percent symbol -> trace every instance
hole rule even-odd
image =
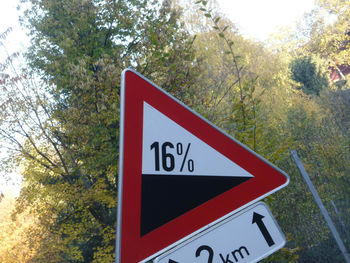
[[[154,167],[156,171],[160,171],[161,166],[165,172],[169,172],[173,171],[176,166],[176,156],[172,153],[172,149],[174,149],[174,144],[168,141],[161,143],[158,141],[154,141],[150,146],[150,150],[154,152],[155,159]],[[188,154],[190,149],[191,143],[188,143],[185,153],[182,159],[181,167],[179,171],[182,172],[187,160],[187,167],[189,172],[194,172],[194,163],[193,159],[187,159]],[[176,152],[177,156],[181,157],[184,153],[184,149],[183,144],[180,142],[176,144]]]
[[[180,170],[180,172],[182,172],[185,164],[186,162],[187,156],[190,149],[191,143],[188,143],[185,154],[183,158]],[[183,153],[183,144],[181,143],[177,143],[176,147],[177,153],[180,157]],[[193,159],[189,159],[187,162],[188,167],[188,171],[193,172],[194,170],[194,163]]]

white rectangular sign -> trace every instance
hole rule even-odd
[[[283,247],[286,242],[285,237],[276,222],[266,204],[261,201],[255,205],[244,210],[215,225],[209,229],[195,236],[155,259],[153,262],[158,263],[234,263],[256,262],[264,258]]]

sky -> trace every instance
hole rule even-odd
[[[8,52],[11,53],[20,50],[23,46],[28,45],[28,39],[25,34],[21,29],[18,22],[18,13],[16,9],[18,2],[17,0],[0,0],[1,5],[0,12],[0,35],[8,29],[6,28],[12,27],[13,29],[6,40],[5,44]],[[19,193],[21,182],[21,178],[18,173],[4,174],[4,171],[0,171],[0,192],[6,193],[11,192],[15,195],[18,195]],[[0,63],[7,56],[0,47]],[[0,158],[1,156],[2,149],[0,149]],[[3,41],[1,38],[0,42]]]
[[[233,22],[239,25],[240,32],[247,37],[262,41],[266,41],[270,35],[277,32],[278,28],[286,26],[293,26],[298,19],[302,18],[303,14],[310,11],[313,7],[314,0],[217,0],[221,8],[221,11]]]
[[[296,20],[301,18],[304,13],[310,11],[313,6],[313,0],[217,0],[223,13],[230,19],[239,26],[240,33],[247,37],[261,41],[266,41],[271,33],[276,33],[279,27],[281,27],[295,24]],[[18,20],[18,12],[16,8],[18,4],[19,0],[1,0],[0,17],[0,34],[5,31],[8,27],[12,27],[13,29],[6,42],[6,45],[10,52],[17,51],[28,45],[29,39],[21,29]],[[2,177],[0,172],[0,192],[12,189],[16,192],[18,192],[20,180],[17,176],[12,176],[16,180],[8,182]],[[4,58],[5,54],[0,54],[0,59]]]
[[[17,51],[23,47],[28,45],[29,39],[21,28],[18,21],[18,15],[19,13],[16,8],[19,2],[18,0],[0,0],[1,4],[0,13],[0,34],[6,31],[10,27],[12,27],[12,32],[8,36],[6,40],[6,46],[9,50],[11,52]],[[1,59],[5,54],[0,54]]]
[[[268,39],[269,35],[276,32],[278,27],[296,24],[296,20],[301,18],[304,13],[309,11],[312,9],[314,0],[217,0],[223,13],[234,22],[239,25],[240,32],[246,36],[257,40],[264,41]],[[19,0],[1,0],[0,17],[0,33],[10,26],[14,27],[13,37],[11,37],[11,47],[20,47],[28,40],[23,32],[21,32],[18,22],[16,6],[18,5]]]

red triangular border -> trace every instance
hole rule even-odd
[[[131,70],[124,70],[122,78],[121,113],[121,147],[120,172],[118,212],[117,241],[117,263],[133,263],[146,261],[160,252],[194,232],[204,228],[209,224],[230,215],[234,212],[265,197],[287,185],[290,178],[283,172],[246,147],[223,132],[177,100],[137,73]],[[153,107],[231,160],[252,174],[254,178],[216,197],[149,233],[141,237],[140,232],[141,192],[142,154],[143,106],[144,100]]]

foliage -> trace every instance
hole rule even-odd
[[[274,63],[278,63],[278,59],[271,54],[259,44],[245,39],[237,33],[235,26],[208,7],[207,1],[199,1],[196,3],[201,4],[200,9],[211,24],[212,30],[205,32],[198,33],[195,44],[199,54],[203,55],[201,66],[201,76],[198,89],[200,90],[201,100],[196,108],[200,112],[205,116],[229,132],[236,138],[249,146],[256,151],[260,151],[258,145],[263,148],[262,138],[264,137],[263,133],[269,129],[263,124],[266,124],[266,116],[263,111],[261,100],[266,89],[270,88],[275,77],[273,70]],[[270,62],[265,58],[270,57]]]
[[[20,167],[24,180],[21,194],[17,200],[13,222],[7,214],[0,223],[7,233],[1,236],[2,245],[1,262],[114,262],[119,146],[119,96],[121,71],[127,67],[132,67],[165,89],[236,138],[288,173],[291,179],[290,186],[266,199],[288,239],[287,247],[264,260],[267,262],[326,262],[338,257],[336,248],[313,200],[288,154],[289,149],[296,149],[331,215],[336,219],[348,246],[350,180],[349,123],[349,93],[346,85],[337,90],[328,79],[329,70],[348,62],[348,33],[349,1],[318,1],[318,7],[307,15],[297,32],[278,36],[278,44],[270,47],[243,37],[235,25],[218,12],[215,1],[198,1],[187,9],[184,17],[176,1],[113,1],[92,0],[84,1],[22,0],[25,13],[21,23],[30,30],[32,44],[25,56],[25,63],[16,62],[22,57],[19,53],[8,54],[0,66],[0,136],[2,147],[8,148],[9,157],[5,163]],[[333,17],[333,23],[326,22],[329,15]],[[9,30],[0,36],[2,40],[9,34]],[[0,211],[4,213],[3,207],[4,199],[0,204]],[[334,213],[333,205],[337,205],[339,211]],[[6,55],[5,46],[0,42],[2,49]]]
[[[32,246],[32,243],[28,242],[27,237],[31,234],[29,233],[37,228],[37,223],[34,216],[27,211],[22,214],[15,219],[12,219],[11,215],[15,208],[15,197],[9,192],[6,196],[2,195],[0,202],[0,263],[25,262],[30,262],[35,254],[36,252],[36,248]],[[32,239],[34,244],[39,240]]]
[[[325,99],[328,98],[330,91],[322,91],[320,94],[320,102],[307,96],[303,96],[294,101],[294,105],[290,110],[288,117],[284,125],[286,125],[285,129],[293,139],[293,148],[297,149],[298,153],[302,160],[306,169],[309,173],[311,178],[323,201],[331,214],[334,209],[330,205],[333,201],[347,199],[349,188],[349,179],[348,174],[349,152],[346,146],[348,143],[348,139],[342,131],[342,126],[337,124],[338,121],[330,111],[329,105],[325,104]],[[292,239],[290,244],[300,246],[300,262],[317,262],[316,258],[325,261],[333,259],[339,253],[332,237],[330,239],[330,232],[321,215],[310,193],[298,172],[295,168],[295,164],[287,160],[279,166],[290,174],[291,178],[291,182],[286,191],[277,192],[276,199],[279,201],[272,203],[275,208],[279,210],[287,210],[294,211],[292,218],[286,213],[278,219],[280,223],[291,235]],[[312,254],[318,250],[318,255]],[[339,219],[333,217],[334,221]]]
[[[296,61],[308,65],[305,70],[300,70],[303,90],[306,94],[318,94],[319,96],[305,96],[297,92],[293,92],[290,103],[287,109],[287,114],[282,123],[285,134],[293,139],[293,148],[297,149],[300,156],[310,176],[324,203],[341,233],[343,240],[347,241],[349,237],[346,233],[350,227],[343,222],[346,217],[336,213],[332,204],[342,202],[347,203],[349,192],[349,150],[347,146],[349,142],[348,127],[347,87],[343,86],[341,90],[334,87],[334,83],[329,82],[327,87],[324,74],[330,74],[330,70],[338,70],[340,65],[347,65],[348,51],[348,30],[349,8],[348,1],[318,1],[318,6],[309,14],[305,18],[303,27],[298,27],[299,31],[290,37],[286,43],[287,48],[278,49],[288,51],[292,59],[291,68]],[[276,194],[277,201],[272,204],[278,210],[290,210],[293,216],[286,214],[278,218],[280,223],[291,235],[292,239],[289,244],[300,248],[298,262],[328,262],[341,261],[340,253],[333,239],[310,194],[293,163],[287,160],[280,164],[281,168],[288,172],[291,177],[291,182],[287,189]],[[312,83],[321,83],[318,87],[305,91],[306,84],[308,79]],[[310,68],[310,64],[314,64],[313,70],[306,74]],[[293,79],[299,81],[294,75]],[[344,76],[339,75],[344,80]],[[348,249],[349,245],[345,242]],[[323,86],[322,90],[319,86]]]
[[[218,23],[222,20],[217,14],[213,14],[207,6],[207,1],[196,1],[201,5],[200,10],[203,11],[205,17],[209,18],[218,37],[216,41],[218,44],[219,48],[215,55],[221,59],[222,63],[219,62],[218,81],[209,81],[213,85],[208,87],[211,92],[210,101],[212,104],[209,113],[213,110],[217,110],[219,105],[222,101],[226,103],[224,109],[227,110],[219,115],[223,119],[222,124],[223,128],[230,133],[237,139],[255,151],[275,162],[279,162],[286,156],[281,153],[288,149],[289,143],[279,144],[278,142],[281,138],[278,134],[276,128],[270,127],[263,110],[263,94],[270,86],[271,81],[260,81],[258,71],[248,62],[246,65],[245,62],[253,57],[258,47],[239,37],[235,36],[234,32],[230,32],[228,25]],[[273,256],[266,259],[266,262],[295,262],[298,257],[296,253],[297,249],[291,248],[286,248]],[[269,76],[264,76],[266,80],[275,74],[270,72]],[[250,46],[250,50],[239,49],[240,45],[246,49]],[[210,79],[213,77],[208,74],[205,80]],[[237,49],[242,56],[246,58],[236,55]],[[212,73],[214,69],[210,68],[208,72]],[[210,52],[206,45],[205,51]],[[215,118],[216,123],[221,119]],[[216,39],[208,34],[212,38]]]
[[[39,262],[109,262],[114,261],[118,167],[119,87],[121,71],[127,65],[132,65],[140,72],[161,84],[165,88],[184,101],[188,100],[188,96],[194,76],[189,70],[196,67],[192,57],[192,38],[182,29],[179,21],[180,11],[173,8],[166,0],[162,5],[145,1],[30,1],[29,9],[25,11],[23,23],[30,28],[33,42],[26,57],[29,62],[30,70],[5,76],[2,82],[4,88],[3,93],[2,138],[10,144],[16,157],[16,165],[21,165],[24,183],[17,207],[17,213],[21,213],[25,207],[30,207],[30,212],[37,216],[40,223],[40,230],[33,234],[33,238],[41,235],[45,238],[35,243],[37,249],[32,261]],[[48,248],[56,248],[50,251],[52,255],[48,256]]]
[[[268,76],[264,71],[263,77],[270,76],[273,81],[267,82],[265,86],[257,82],[261,76],[255,70],[255,75],[250,73],[250,77],[259,76],[257,79],[251,78],[234,70],[234,60],[231,66],[231,74],[236,78],[229,78],[230,66],[227,73],[211,83],[223,83],[229,79],[233,83],[239,79],[249,88],[244,90],[246,104],[245,111],[247,115],[243,116],[240,102],[239,83],[234,83],[238,88],[223,99],[225,104],[219,116],[227,121],[227,109],[232,107],[235,111],[235,117],[232,121],[233,126],[223,126],[226,131],[230,131],[237,138],[263,155],[268,157],[291,175],[292,182],[288,189],[268,200],[272,207],[277,212],[276,216],[291,237],[288,243],[288,249],[266,259],[273,262],[283,260],[287,262],[301,260],[306,262],[314,257],[307,253],[316,247],[325,250],[325,245],[329,244],[329,231],[305,186],[301,187],[303,183],[293,164],[288,157],[288,149],[296,148],[304,158],[306,166],[318,175],[319,180],[316,185],[322,196],[328,203],[332,200],[342,199],[348,191],[347,182],[347,169],[344,164],[349,163],[346,146],[348,142],[344,125],[347,114],[346,107],[338,107],[346,102],[345,95],[340,105],[339,100],[331,105],[325,105],[325,101],[331,100],[328,79],[326,75],[329,69],[329,60],[319,52],[311,54],[306,52],[309,43],[300,42],[304,44],[284,51],[300,52],[300,57],[293,60],[291,54],[278,54],[275,61],[281,65],[279,70],[270,70]],[[205,6],[201,8],[206,16],[214,22],[214,30],[218,32],[219,38],[227,38],[222,42],[231,43],[232,47],[237,49],[237,36],[233,42],[228,42],[228,28],[222,33],[224,27],[215,24],[217,18]],[[295,84],[291,82],[288,64],[291,64],[292,80],[303,83],[302,88],[305,93],[319,95],[320,98],[310,98],[295,90]],[[246,50],[241,50],[238,61],[242,67],[251,68],[251,63],[245,64],[242,56],[249,54],[247,42],[244,42]],[[327,260],[335,257],[336,247],[335,250],[328,250],[330,254],[319,255],[319,259]],[[249,96],[252,87],[265,92],[260,96]],[[212,75],[217,76],[225,72],[223,65],[229,65],[218,62],[220,74]],[[222,48],[221,54],[233,55],[235,54]],[[237,97],[239,102],[227,104],[228,100]],[[252,134],[260,136],[260,140],[252,139]],[[215,72],[215,68],[211,68],[207,72]],[[249,132],[250,126],[255,133]],[[220,53],[216,53],[216,58],[220,57]],[[251,118],[256,113],[257,119]],[[208,74],[209,80],[214,78]],[[221,93],[213,92],[215,96]],[[279,82],[279,87],[274,86]],[[256,121],[250,124],[250,120]],[[286,213],[280,211],[291,211]],[[211,50],[207,48],[203,51]],[[343,119],[342,123],[338,122]]]
[[[323,56],[330,60],[339,65],[348,64],[349,52],[349,26],[348,21],[350,14],[350,5],[348,1],[340,0],[342,1],[330,1],[321,0],[317,1],[319,13],[319,16],[324,17],[324,20],[331,19],[334,21],[331,23],[314,23],[312,26],[312,30],[316,30],[318,31],[323,30],[323,34],[316,37],[316,35],[313,35],[314,38],[319,40],[315,50]]]
[[[304,93],[309,95],[313,94],[318,95],[321,90],[328,87],[328,81],[326,76],[322,74],[320,70],[317,66],[315,62],[313,62],[311,57],[303,57],[297,58],[292,61],[291,64],[292,79],[297,82],[301,84],[300,89],[302,89]]]

